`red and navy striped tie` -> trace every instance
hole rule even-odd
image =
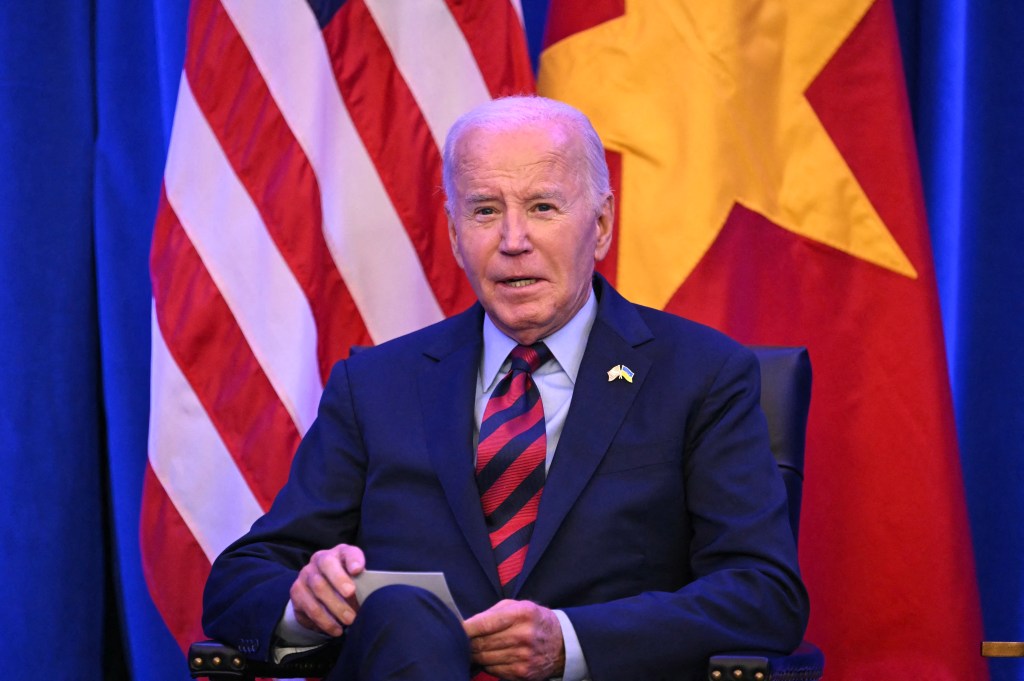
[[[542,342],[529,346],[519,345],[510,352],[511,367],[507,375],[499,382],[487,403],[481,423],[477,456],[477,483],[503,590],[506,596],[510,594],[524,563],[536,518],[545,479],[546,438],[544,413],[540,395],[531,374],[553,356]]]

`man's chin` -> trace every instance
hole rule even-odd
[[[506,314],[498,315],[490,314],[491,320],[500,331],[522,344],[529,345],[549,335],[558,329],[550,318],[537,315],[519,314]]]

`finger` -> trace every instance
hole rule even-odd
[[[365,556],[363,552],[359,547],[343,544],[337,546],[341,559],[341,563],[348,573],[353,576],[357,575],[365,569]]]
[[[349,625],[354,621],[357,609],[354,584],[344,565],[347,563],[360,570],[363,559],[362,551],[354,547],[340,545],[333,548],[315,553],[311,558],[309,564],[302,569],[293,587],[298,590],[293,596],[293,601],[302,605],[307,615],[323,627],[327,623],[325,616],[319,614],[320,609],[343,626]],[[309,594],[308,598],[303,599],[302,594]],[[336,627],[331,626],[332,633]]]
[[[488,609],[473,616],[463,622],[464,630],[470,639],[491,635],[509,628],[519,618],[517,614],[519,602],[511,600],[503,600]]]
[[[513,647],[497,649],[471,652],[471,663],[488,668],[493,668],[494,666],[510,664],[520,658],[523,652],[520,648]]]
[[[507,681],[524,681],[536,679],[546,679],[550,677],[544,672],[542,667],[525,660],[517,659],[513,659],[506,662],[499,663],[492,665],[481,665],[486,672],[500,679]]]
[[[314,593],[330,606],[334,601],[345,600],[354,592],[354,585],[351,578],[342,566],[338,556],[330,551],[315,553],[306,569],[306,582]]]
[[[350,605],[354,605],[352,598],[355,593],[355,587],[351,575],[362,571],[362,552],[354,547],[340,545],[331,549],[315,553],[309,562],[340,597],[348,601]],[[358,554],[348,550],[353,548]]]
[[[506,651],[530,646],[532,628],[526,622],[516,622],[510,626],[495,632],[469,637],[471,653],[495,652]]]
[[[516,678],[516,674],[509,672],[512,667],[523,663],[529,658],[530,652],[528,647],[503,645],[485,650],[474,650],[471,644],[471,663],[480,667],[489,673],[501,679],[511,679]],[[492,637],[483,637],[487,639]]]
[[[290,591],[290,595],[296,619],[301,626],[333,636],[340,636],[343,632],[342,622],[305,582],[308,576],[301,573],[294,583]]]
[[[337,551],[338,563],[346,575],[336,577],[339,581],[335,584],[339,592],[345,597],[352,608],[359,609],[355,596],[356,591],[354,582],[351,578],[363,572],[365,568],[365,557],[363,551],[355,546],[342,544],[336,547]]]

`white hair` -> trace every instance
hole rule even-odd
[[[453,208],[451,202],[455,191],[456,153],[459,143],[466,133],[474,129],[505,130],[526,125],[555,123],[561,125],[582,143],[586,168],[586,181],[595,209],[599,209],[604,198],[611,191],[607,164],[603,144],[587,116],[568,104],[552,99],[531,95],[517,95],[491,100],[469,111],[458,118],[447,134],[443,150],[443,185],[446,196],[445,205],[450,212]]]

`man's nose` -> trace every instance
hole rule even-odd
[[[526,216],[516,211],[510,211],[505,214],[502,226],[502,232],[501,247],[502,251],[508,254],[515,254],[529,251],[532,247],[529,236],[529,222]]]

